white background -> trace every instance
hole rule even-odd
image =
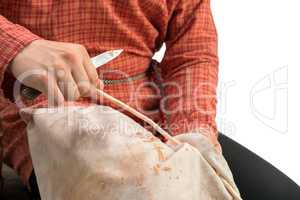
[[[299,96],[300,90],[300,38],[300,11],[299,0],[225,0],[221,1],[212,0],[212,7],[219,35],[220,74],[218,120],[218,126],[221,131],[266,159],[289,176],[300,185],[300,100]]]
[[[300,60],[300,10],[299,1],[295,0],[212,0],[212,7],[219,36],[220,76],[218,96],[219,100],[217,121],[219,130],[264,158],[282,171],[300,185],[300,96]]]

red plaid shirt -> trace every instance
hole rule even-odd
[[[216,92],[218,68],[217,45],[217,36],[210,8],[210,0],[134,0],[122,1],[114,0],[90,1],[68,0],[62,1],[52,0],[38,1],[0,0],[0,81],[2,88],[0,92],[0,113],[4,134],[4,151],[6,162],[18,162],[18,165],[29,165],[24,168],[31,168],[30,163],[26,164],[27,157],[14,160],[20,152],[26,152],[27,144],[21,145],[26,139],[25,125],[18,113],[19,109],[9,96],[12,90],[13,78],[6,72],[6,68],[14,57],[27,45],[34,40],[41,38],[50,40],[84,44],[91,56],[96,55],[107,50],[123,48],[125,51],[120,57],[101,68],[98,73],[105,73],[104,77],[108,79],[119,79],[125,75],[132,76],[146,71],[156,50],[165,42],[167,47],[166,55],[160,65],[163,77],[163,95],[160,108],[165,117],[163,118],[168,130],[173,134],[199,131],[199,127],[208,134],[214,144],[218,144],[215,119],[216,109]],[[155,90],[148,84],[146,80],[136,80],[132,84],[126,83],[105,86],[107,92],[134,107],[144,111],[152,111],[159,107],[156,98],[149,98],[155,96]],[[154,112],[147,114],[158,122],[160,121]],[[106,73],[109,70],[118,70],[119,73]],[[19,144],[18,150],[13,147]],[[22,175],[22,169],[18,169]]]

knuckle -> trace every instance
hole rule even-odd
[[[80,87],[79,90],[80,88],[80,92],[83,96],[88,95],[90,90],[88,89],[90,88],[84,87]]]
[[[83,96],[87,96],[90,92],[90,85],[86,84],[79,84],[78,87],[79,90],[81,95]]]
[[[62,80],[65,79],[67,75],[67,71],[69,71],[65,68],[57,68],[55,72],[55,75],[58,80]]]
[[[68,62],[74,63],[78,61],[78,55],[74,52],[71,50],[67,50],[69,51],[64,51],[64,52],[60,54],[60,58],[65,62],[70,63]]]

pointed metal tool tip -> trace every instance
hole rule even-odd
[[[120,54],[125,50],[121,49],[116,49],[118,50],[113,50],[114,54],[120,55],[118,54]]]
[[[120,55],[123,51],[123,49],[115,49],[117,50],[113,50],[107,51],[99,55],[92,58],[91,57],[91,62],[93,63],[96,68],[97,68],[111,61]]]

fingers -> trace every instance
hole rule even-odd
[[[25,85],[38,90],[48,95],[49,99],[53,99],[53,104],[63,104],[64,99],[72,101],[76,100],[81,96],[88,96],[91,91],[101,87],[101,83],[98,78],[97,71],[90,61],[89,55],[86,50],[82,45],[44,40],[38,40],[33,42],[29,45],[13,59],[9,67],[9,69],[18,80]]]
[[[97,71],[95,66],[91,63],[89,55],[87,51],[85,50],[87,49],[83,49],[81,50],[83,57],[83,64],[87,74],[89,78],[91,83],[95,85],[96,85],[96,80],[97,82],[98,76]]]
[[[84,58],[83,63],[84,67],[89,78],[91,83],[99,89],[103,89],[103,85],[104,86],[102,82],[98,77],[98,72],[97,74],[96,66],[93,65],[90,59],[90,57],[85,48],[82,53],[83,53]]]
[[[77,86],[76,82],[74,80],[72,75],[70,71],[65,71],[61,70],[56,73],[56,74],[58,85],[66,100],[70,101],[74,101],[78,99],[80,97],[80,93]]]
[[[54,74],[50,72],[43,69],[39,69],[37,70],[33,70],[23,74],[21,77],[18,77],[18,80],[28,87],[33,88],[43,93],[48,95],[49,105],[52,106],[58,106],[63,105],[64,101],[64,97],[59,87],[58,87],[56,78]]]
[[[63,105],[64,100],[71,101],[76,101],[81,96],[85,97],[93,95],[96,87],[100,88],[102,85],[98,77],[96,69],[90,61],[90,58],[86,50],[83,46],[79,45],[75,45],[71,44],[73,45],[69,47],[60,56],[56,58],[51,67],[46,68],[44,73],[38,75],[31,79],[29,86],[34,88],[46,94],[48,94],[48,98],[52,105]],[[41,83],[43,84],[36,84]]]
[[[98,74],[95,67],[90,61],[89,59],[84,61],[84,66],[88,76],[89,76],[89,78],[91,82],[95,87],[99,89],[103,89],[104,85],[102,81],[98,78]]]
[[[91,96],[94,92],[95,87],[103,89],[102,88],[103,84],[102,83],[98,78],[98,74],[95,66],[91,63],[89,54],[83,46],[80,45],[78,46],[80,54],[82,57],[82,61],[78,63],[76,63],[73,67],[72,74],[79,90],[81,96]]]
[[[50,75],[49,78],[49,84],[47,88],[48,88],[48,91],[45,92],[48,94],[48,101],[50,106],[60,106],[64,105],[64,101],[65,101],[63,94],[62,94],[60,89],[57,84],[55,77],[54,77]]]
[[[54,69],[62,69],[65,71],[66,75],[64,78],[60,79],[63,82],[64,88],[61,87],[65,97],[69,100],[77,100],[81,96],[85,97],[90,96],[91,90],[97,86],[98,82],[98,77],[97,72],[95,68],[91,62],[88,54],[85,48],[81,45],[75,45],[71,44],[72,51],[68,50],[64,55],[61,63],[57,63],[62,66],[55,66]],[[65,90],[67,86],[68,90]]]
[[[84,67],[79,65],[75,65],[71,73],[76,83],[81,96],[85,97],[90,95],[90,93],[92,86],[89,78],[86,72]]]
[[[43,83],[41,87],[41,91],[46,94],[48,95],[48,102],[49,106],[62,106],[64,103],[64,97],[57,83],[57,80],[55,76],[51,73],[48,73],[44,76],[42,76],[42,80],[41,82]]]

